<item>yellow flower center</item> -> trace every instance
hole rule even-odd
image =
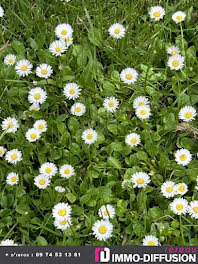
[[[37,92],[34,96],[34,100],[35,99],[37,100],[41,98],[41,95],[38,93]]]
[[[42,75],[46,75],[48,71],[46,69],[42,69],[41,72]]]
[[[53,170],[52,169],[48,167],[48,168],[45,169],[46,174],[47,173],[49,173]]]
[[[181,20],[182,18],[181,14],[180,16],[179,14],[176,18],[177,20]]]
[[[131,138],[131,140],[130,140],[132,144],[134,144],[138,141],[137,140],[136,138]]]
[[[133,74],[128,73],[127,75],[126,73],[126,78],[127,80],[131,80],[133,76],[131,75]]]
[[[113,103],[112,101],[108,103],[109,107],[114,107],[114,101]]]
[[[118,28],[114,30],[115,35],[116,34],[119,34],[120,32],[120,28],[119,30]]]
[[[65,216],[67,212],[65,209],[59,209],[58,214],[61,216]]]
[[[93,137],[93,135],[92,134],[88,134],[87,137],[87,139],[91,140]]]
[[[143,184],[144,183],[144,179],[143,178],[139,178],[137,181],[138,184]]]
[[[172,52],[172,55],[176,55],[176,51],[174,49]]]
[[[145,109],[142,109],[140,112],[140,114],[144,116],[145,114],[146,116],[146,112],[147,113]]]
[[[81,112],[81,107],[76,107],[75,110],[77,112]]]
[[[13,123],[11,122],[9,122],[8,125],[9,128],[12,128],[13,127]]]
[[[108,216],[109,215],[109,211],[107,210],[105,210],[104,213],[105,216]]]
[[[67,43],[71,40],[70,39],[69,37],[65,39],[66,44]]]
[[[11,179],[12,182],[16,182],[17,178],[16,176],[13,176]]]
[[[148,241],[148,244],[146,245],[150,246],[154,246],[155,244],[153,240]]]
[[[41,130],[45,127],[44,126],[43,124],[39,124],[38,128]]]
[[[0,155],[4,154],[3,153],[2,149],[1,151],[0,149]]]
[[[192,117],[192,113],[190,112],[186,112],[185,115],[186,118],[188,119]]]
[[[183,204],[177,204],[176,207],[177,210],[179,211],[183,210]]]
[[[60,222],[61,225],[65,225],[67,222],[67,220],[65,219]]]
[[[182,192],[185,190],[184,186],[182,185],[181,184],[178,188],[179,191]]]
[[[40,185],[44,185],[46,181],[43,179],[42,178],[39,182]]]
[[[61,50],[61,47],[59,46],[58,46],[54,49],[58,52],[62,51]]]
[[[195,206],[193,209],[194,212],[197,213],[198,213],[198,206]]]
[[[169,193],[171,193],[173,190],[174,189],[170,186],[166,188],[166,191]]]
[[[137,105],[142,106],[144,105],[144,102],[138,102],[140,103]]]
[[[37,138],[36,137],[36,134],[34,133],[32,133],[30,137],[33,139]]]
[[[188,157],[184,154],[181,154],[180,156],[180,160],[185,161],[187,158]]]
[[[161,12],[157,11],[153,13],[154,16],[158,18],[159,16],[160,18],[160,13]]]
[[[64,37],[67,33],[67,30],[65,29],[64,28],[61,32],[61,33]]]
[[[179,66],[179,61],[177,60],[173,60],[172,63],[173,66],[175,67]]]
[[[65,169],[64,171],[65,172],[63,173],[68,175],[70,172],[70,170],[69,169]]]
[[[26,66],[28,65],[23,65],[21,68],[22,71],[26,71],[28,67]]]
[[[100,226],[99,229],[98,229],[100,234],[105,234],[107,230],[108,229],[104,226]]]
[[[73,89],[70,89],[69,93],[72,94],[76,93],[75,92],[75,89],[71,88]]]
[[[12,154],[11,157],[12,160],[16,160],[18,156],[16,155],[18,154]]]
[[[14,61],[11,57],[8,62],[11,63],[15,62]]]

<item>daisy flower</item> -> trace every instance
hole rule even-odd
[[[138,107],[135,111],[136,116],[141,119],[146,119],[150,117],[151,113],[150,111],[151,111],[149,106],[145,105]]]
[[[71,113],[74,115],[78,116],[82,116],[86,111],[86,106],[84,104],[80,103],[75,103],[71,108]]]
[[[67,49],[65,43],[63,41],[57,40],[53,42],[50,44],[50,45],[49,49],[52,54],[56,56],[61,56],[66,50]]]
[[[115,112],[118,107],[119,104],[118,100],[114,97],[107,97],[109,98],[105,98],[103,105],[105,109],[109,112],[113,112],[111,113]]]
[[[21,77],[21,76],[23,77],[28,76],[31,72],[32,74],[32,70],[33,66],[29,60],[25,59],[21,60],[19,60],[16,64],[15,69],[17,74]]]
[[[67,48],[73,43],[73,39],[72,36],[73,35],[69,36],[66,38],[60,38],[61,41],[63,41]]]
[[[194,200],[196,201],[191,201],[188,207],[188,212],[191,216],[193,218],[198,219],[198,200]]]
[[[53,176],[57,173],[57,168],[55,164],[51,162],[47,162],[43,164],[42,164],[39,170],[40,174],[42,174],[51,178]]]
[[[165,14],[165,9],[160,6],[154,6],[152,7],[151,8],[149,12],[150,18],[156,21],[159,21],[161,18],[162,20]]]
[[[4,64],[7,65],[13,65],[14,64],[16,60],[16,56],[13,54],[9,54],[5,56],[4,60]]]
[[[122,70],[120,74],[120,77],[123,82],[127,84],[134,84],[132,83],[136,82],[138,76],[138,72],[135,69],[131,68],[126,68]]]
[[[40,107],[38,103],[33,103],[29,108],[30,111],[39,111],[40,109]]]
[[[68,83],[64,88],[64,95],[65,95],[67,99],[73,99],[73,100],[77,99],[80,95],[81,88],[80,90],[79,87],[76,83]]]
[[[180,52],[179,48],[175,46],[172,46],[167,49],[167,53],[173,56],[176,55],[180,54]]]
[[[54,206],[52,210],[52,214],[54,218],[62,220],[66,218],[66,219],[70,218],[71,210],[72,210],[70,205],[67,203],[62,203],[64,202],[60,203],[59,203]]]
[[[50,184],[50,178],[48,176],[41,174],[40,174],[34,178],[34,184],[40,189],[46,189]]]
[[[177,150],[175,154],[175,161],[180,165],[186,166],[187,165],[191,162],[192,158],[192,155],[189,150],[185,149],[182,148],[182,149]]]
[[[125,33],[125,27],[122,25],[118,23],[111,25],[108,31],[109,31],[109,35],[114,38],[119,39],[124,37]]]
[[[187,213],[188,209],[188,203],[186,199],[182,198],[176,198],[173,200],[174,201],[170,203],[170,207],[173,212],[174,213],[178,215],[184,214],[185,215]]]
[[[175,183],[172,181],[167,181],[163,183],[161,187],[161,192],[164,197],[168,198],[172,197],[176,194],[175,187]]]
[[[185,13],[181,11],[176,11],[178,12],[175,12],[172,16],[173,21],[177,24],[185,20],[186,14]]]
[[[18,174],[17,174],[13,172],[11,174],[10,172],[7,176],[6,180],[7,184],[12,185],[14,185],[18,183],[19,179],[19,178]]]
[[[184,195],[188,190],[188,186],[184,183],[180,183],[176,185],[175,188],[176,194]]]
[[[101,217],[104,219],[114,218],[115,214],[115,210],[113,206],[109,204],[105,205],[104,205],[99,209],[98,213],[100,218]]]
[[[40,87],[38,87],[31,89],[29,92],[28,97],[28,101],[33,104],[42,104],[46,101],[47,95],[45,91],[46,90],[41,89]]]
[[[121,185],[123,189],[127,189],[129,186],[130,188],[131,180],[128,179],[124,179]]]
[[[18,130],[19,126],[19,125],[18,121],[14,118],[10,117],[7,118],[2,121],[2,130],[6,130],[6,133],[14,133]]]
[[[34,142],[39,139],[41,134],[40,131],[34,128],[31,128],[30,130],[29,128],[25,135],[26,139],[30,142]]]
[[[3,17],[4,13],[4,9],[0,6],[0,18]]]
[[[18,162],[22,160],[22,152],[17,149],[13,149],[9,151],[8,151],[5,156],[5,160],[6,159],[8,163],[16,164]]]
[[[111,237],[112,237],[113,227],[112,223],[111,223],[107,220],[99,220],[95,222],[92,228],[93,234],[99,241],[105,241]]]
[[[184,121],[188,122],[195,119],[195,117],[197,114],[195,108],[191,106],[186,106],[182,108],[181,109],[179,113],[179,119],[183,120]]]
[[[67,229],[67,228],[71,226],[71,219],[69,216],[68,218],[64,218],[62,219],[56,218],[54,221],[54,226],[58,229],[62,230],[63,231]]]
[[[18,244],[14,242],[15,241],[11,239],[7,239],[3,241],[1,241],[0,245],[3,246],[17,246]]]
[[[41,133],[46,132],[47,128],[47,122],[44,120],[38,120],[34,123],[33,127],[39,131]]]
[[[41,65],[37,66],[36,70],[36,74],[38,77],[47,79],[48,78],[52,75],[53,71],[52,67],[50,65],[46,64],[39,64]]]
[[[5,150],[7,149],[2,146],[0,146],[0,157],[4,157],[3,156],[7,150]]]
[[[132,147],[135,146],[139,145],[141,141],[140,136],[136,133],[130,133],[132,134],[128,134],[125,139],[125,143]]]
[[[82,138],[86,144],[92,144],[97,140],[98,136],[97,132],[91,128],[86,130],[82,133]]]
[[[131,177],[131,182],[135,184],[133,185],[134,189],[136,187],[140,188],[144,187],[143,188],[147,186],[147,185],[150,181],[150,178],[148,174],[143,172],[136,172],[138,173],[134,173]]]
[[[74,168],[70,165],[68,164],[64,164],[66,165],[61,166],[59,170],[59,172],[61,176],[61,177],[69,179],[69,178],[75,174]]]
[[[140,96],[138,97],[133,101],[133,105],[134,109],[136,109],[141,106],[144,106],[149,104],[149,100],[144,96]]]
[[[168,62],[168,66],[169,66],[171,70],[177,70],[175,71],[182,69],[184,65],[184,57],[179,54],[172,56],[169,57]]]
[[[55,189],[57,192],[61,193],[65,192],[65,188],[61,186],[56,186]]]
[[[65,39],[72,35],[73,31],[72,27],[68,24],[64,23],[63,24],[59,24],[55,29],[55,33],[58,38],[63,38]]]
[[[143,246],[158,246],[159,244],[158,238],[152,235],[147,235],[143,240]]]

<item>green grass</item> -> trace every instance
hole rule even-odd
[[[197,233],[198,229],[197,221],[188,216],[179,218],[170,211],[169,204],[172,199],[167,199],[160,194],[160,185],[170,178],[176,182],[185,182],[189,189],[185,197],[188,201],[198,200],[198,195],[195,189],[198,172],[197,149],[197,138],[191,131],[198,125],[195,120],[188,131],[175,131],[178,124],[178,113],[181,107],[188,105],[196,106],[198,99],[198,67],[196,54],[198,49],[197,23],[198,19],[197,1],[159,1],[166,10],[165,18],[159,22],[149,20],[148,11],[151,6],[156,5],[158,1],[142,1],[74,0],[65,4],[59,0],[54,1],[2,0],[1,4],[6,14],[0,21],[0,121],[9,116],[16,116],[20,123],[20,128],[16,134],[6,134],[0,140],[0,144],[8,149],[19,148],[23,153],[23,161],[14,166],[1,159],[0,164],[0,203],[2,208],[0,212],[0,240],[11,238],[21,245],[97,245],[101,244],[114,245],[140,245],[145,235],[152,234],[157,236],[162,245],[198,245]],[[36,68],[36,64],[47,63],[53,67],[54,75],[47,81],[39,79],[34,73],[25,78],[18,78],[14,69],[3,64],[3,58],[9,53],[17,54],[17,59],[28,58]],[[34,176],[38,176],[38,167],[47,160],[53,162],[58,166],[68,162],[75,167],[76,175],[68,180],[55,176],[49,188],[40,191],[33,183]],[[109,203],[116,207],[116,216],[112,221],[114,228],[113,237],[105,243],[98,242],[92,235],[91,227],[99,218],[97,213],[100,206]],[[50,53],[48,49],[51,42],[56,39],[54,30],[57,25],[65,22],[71,24],[74,30],[74,43],[61,58],[57,58]],[[79,118],[70,115],[71,101],[65,99],[62,91],[66,83],[71,81],[79,83],[83,91],[79,101],[85,104],[87,108],[86,114]],[[53,206],[60,201],[67,202],[72,206],[72,227],[63,234],[54,227],[51,212]],[[28,91],[34,86],[32,81],[37,81],[37,85],[47,90],[48,98],[38,113],[28,111],[30,105],[27,99]],[[121,186],[123,179],[129,179],[135,171],[143,171],[152,174],[151,183],[143,190],[132,189],[124,190]],[[172,44],[178,45],[186,59],[186,66],[179,72],[171,71],[167,66],[168,55],[165,50]],[[136,117],[132,105],[135,98],[141,95],[147,96],[150,101],[152,116],[145,123]],[[25,137],[25,133],[37,119],[46,119],[49,128],[37,143],[29,143]],[[177,165],[174,159],[174,152],[181,147],[189,149],[193,155],[193,161],[186,167]],[[138,82],[129,86],[122,83],[119,77],[121,70],[129,66],[136,69],[139,73]],[[99,132],[99,141],[89,148],[82,142],[81,134],[88,127],[92,127]],[[127,28],[125,37],[118,41],[108,36],[108,28],[115,22],[122,23]],[[112,115],[107,113],[102,106],[104,98],[113,95],[120,100],[119,110]],[[141,135],[141,145],[132,149],[125,144],[124,140],[127,133],[136,132]],[[181,32],[181,28],[172,21],[171,17],[174,12],[181,9],[188,15],[183,25],[183,38]],[[19,185],[12,187],[7,185],[5,180],[8,173],[14,171],[20,175]],[[58,195],[54,188],[57,184],[66,187],[66,192]],[[62,65],[62,70],[57,69]]]

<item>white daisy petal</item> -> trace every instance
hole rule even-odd
[[[22,160],[22,152],[17,149],[13,149],[9,151],[8,151],[5,156],[5,159],[9,162],[7,163],[11,163],[15,164],[20,161]]]
[[[140,136],[136,133],[130,133],[132,134],[128,134],[125,139],[125,143],[132,147],[135,146],[139,145],[141,141]]]
[[[167,50],[167,53],[173,56],[180,54],[180,51],[178,47],[174,46],[170,46]]]
[[[105,205],[104,205],[99,209],[98,213],[99,217],[102,217],[104,219],[114,218],[115,214],[115,210],[113,206],[109,204]]]
[[[7,150],[5,150],[7,149],[2,146],[0,146],[0,157],[4,157],[3,156]]]
[[[51,178],[53,176],[57,173],[57,168],[55,164],[51,162],[47,162],[43,164],[42,164],[39,170],[40,174],[42,174]]]
[[[176,198],[173,200],[174,201],[170,203],[170,207],[173,212],[174,213],[178,215],[184,214],[185,215],[187,213],[188,209],[188,203],[186,199],[182,198]]]
[[[175,186],[175,190],[176,194],[184,195],[188,190],[188,186],[184,183],[180,183]]]
[[[39,64],[41,65],[37,66],[36,70],[36,74],[38,77],[47,79],[48,78],[53,74],[53,70],[51,66],[47,64]]]
[[[133,187],[136,188],[134,187],[142,188],[146,187],[150,181],[150,178],[148,174],[143,172],[136,172],[138,173],[134,173],[131,177],[131,182],[134,183]]]
[[[78,116],[82,116],[86,111],[86,106],[84,104],[80,103],[75,103],[71,108],[71,113],[74,115]]]
[[[198,200],[194,200],[196,201],[191,201],[188,207],[188,212],[192,219],[193,218],[198,219]]]
[[[107,97],[109,98],[105,98],[103,105],[105,109],[109,112],[115,112],[118,107],[119,103],[117,99],[114,97]]]
[[[34,142],[39,139],[41,134],[40,131],[34,128],[31,128],[30,130],[29,128],[25,135],[26,139],[30,142]]]
[[[109,35],[114,38],[118,39],[123,38],[125,34],[125,30],[124,26],[118,23],[111,25],[108,31],[109,31]]]
[[[177,24],[185,20],[186,14],[185,13],[181,11],[176,11],[178,12],[175,12],[172,16],[173,21]]]
[[[19,179],[19,178],[18,174],[17,174],[13,172],[11,174],[10,172],[7,176],[6,180],[7,184],[12,185],[14,185],[18,183]]]
[[[0,246],[17,246],[18,244],[13,241],[15,240],[9,239],[5,239],[7,240],[1,241]]]
[[[28,101],[33,104],[43,104],[46,100],[47,96],[47,92],[46,94],[45,90],[44,90],[39,87],[38,87],[31,89],[29,92],[28,97]]]
[[[61,177],[69,179],[69,178],[75,174],[75,170],[74,169],[71,165],[67,164],[63,165],[62,165],[59,170],[59,172],[61,176]]]
[[[113,225],[107,220],[99,220],[95,222],[92,228],[94,236],[98,239],[97,240],[101,241],[105,241],[110,238],[112,237],[113,227]]]
[[[177,150],[175,154],[175,161],[180,165],[186,166],[187,165],[191,162],[192,158],[192,155],[189,150],[185,149],[182,148],[182,149]]]
[[[169,57],[168,62],[168,66],[169,66],[171,70],[177,70],[175,71],[182,69],[184,65],[184,59],[185,61],[184,57],[179,54],[172,56]]]
[[[29,60],[25,59],[21,60],[16,63],[15,69],[17,74],[21,77],[21,76],[23,77],[28,76],[31,72],[32,74],[32,70],[33,66]]]
[[[65,192],[66,189],[64,187],[60,186],[56,186],[55,189],[57,192],[61,193]]]
[[[0,6],[0,18],[3,17],[4,13],[4,9]]]
[[[63,38],[65,39],[72,35],[73,31],[72,27],[71,26],[71,25],[64,23],[63,24],[59,24],[55,29],[55,33],[58,38]]]
[[[40,107],[38,103],[33,103],[29,108],[30,111],[39,111],[40,109]]]
[[[175,183],[172,181],[167,181],[163,183],[161,187],[161,192],[163,196],[167,198],[174,197],[176,193],[175,187]]]
[[[97,140],[98,136],[97,132],[91,128],[86,130],[85,130],[82,135],[82,138],[86,144],[92,144]]]
[[[159,21],[161,18],[162,20],[165,14],[165,9],[163,7],[159,6],[155,6],[151,7],[151,8],[149,12],[150,18],[156,21]]]
[[[144,106],[149,104],[149,100],[144,96],[140,96],[138,97],[133,101],[133,105],[134,109],[136,109],[141,106]]]
[[[67,229],[67,228],[71,226],[71,219],[69,216],[68,218],[58,219],[60,218],[55,218],[54,222],[54,226],[58,229],[59,229],[63,231]]]
[[[147,235],[143,240],[143,246],[158,246],[159,244],[158,238],[152,235]]]
[[[81,92],[80,94],[81,89],[79,89],[79,86],[75,83],[68,83],[64,88],[64,95],[65,95],[67,99],[73,99],[73,100],[77,99],[80,96]]]
[[[181,109],[179,113],[179,119],[184,121],[188,122],[195,119],[195,117],[197,114],[195,108],[191,106],[186,106],[182,108]]]
[[[64,202],[60,203],[59,203],[54,206],[52,210],[52,214],[55,219],[57,219],[62,220],[66,218],[66,219],[70,218],[71,210],[72,212],[71,206],[67,203],[62,203]]]
[[[34,123],[33,127],[39,131],[41,133],[46,132],[47,128],[47,122],[44,120],[38,120]]]
[[[66,38],[60,38],[60,41],[63,41],[67,48],[71,45],[73,44],[73,39],[71,34],[70,36],[69,36]]]
[[[64,42],[59,40],[55,40],[57,41],[52,42],[50,45],[49,49],[52,54],[56,56],[61,56],[66,50],[67,49],[66,46]]]
[[[145,105],[144,105],[142,106],[141,106],[137,108],[136,107],[135,113],[137,117],[141,119],[145,119],[149,118],[151,114],[151,110],[149,106]]]
[[[34,178],[34,184],[40,189],[46,189],[50,184],[50,178],[48,176],[41,174],[40,174]]]
[[[5,56],[4,60],[4,64],[7,65],[14,65],[16,61],[16,56],[13,54],[9,54]]]
[[[19,124],[17,120],[17,119],[10,117],[7,118],[2,121],[2,130],[6,130],[6,133],[14,133],[18,130],[19,126]]]
[[[136,82],[138,76],[138,72],[135,69],[131,68],[126,68],[122,70],[120,74],[120,77],[123,82],[127,84],[134,84],[132,83]]]

